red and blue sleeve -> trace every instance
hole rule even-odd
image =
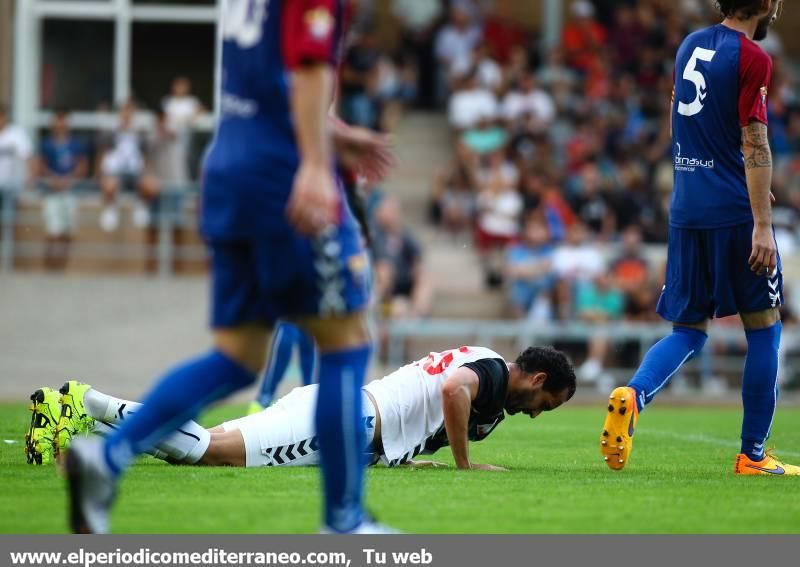
[[[282,36],[281,40],[285,66],[290,69],[303,65],[319,63],[326,63],[336,67],[339,57],[339,45],[342,37],[343,19],[343,12],[341,8],[341,0],[284,0],[284,5],[281,30]]]
[[[768,125],[768,94],[772,76],[772,58],[752,41],[742,36],[741,41],[739,68],[739,97],[738,109],[740,126],[744,127],[754,120]]]

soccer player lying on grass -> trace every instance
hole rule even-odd
[[[361,400],[349,401],[362,404],[367,433],[365,445],[373,463],[381,462],[390,467],[409,463],[419,454],[430,454],[449,444],[459,469],[502,470],[498,467],[474,463],[469,459],[468,441],[482,441],[509,414],[524,413],[534,418],[544,411],[551,411],[569,400],[575,392],[575,372],[565,354],[548,347],[529,347],[511,364],[496,353],[484,347],[462,347],[441,353],[433,353],[365,386]],[[311,385],[295,389],[262,412],[231,421],[207,430],[195,422],[188,422],[157,445],[151,454],[168,462],[214,466],[244,466],[248,467],[316,465],[320,462],[313,419],[318,385]],[[33,425],[26,448],[30,461],[50,461],[53,451],[67,448],[74,434],[85,432],[106,433],[138,409],[140,404],[108,396],[78,382],[70,381],[61,388],[62,416],[56,428],[53,416],[57,415],[58,393],[48,388],[35,392]]]

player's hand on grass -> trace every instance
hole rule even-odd
[[[406,464],[409,468],[416,469],[429,469],[448,468],[448,465],[444,463],[434,461],[420,460],[413,460]]]
[[[777,265],[777,248],[771,226],[756,226],[753,231],[752,242],[752,251],[749,260],[749,265],[752,271],[760,275],[766,274],[769,275],[773,274]]]
[[[297,231],[308,236],[316,236],[322,232],[328,227],[336,224],[339,204],[339,196],[337,191],[332,169],[330,165],[307,163],[303,161],[295,176],[292,191],[287,209],[288,218]]]
[[[508,469],[501,467],[487,464],[471,463],[471,469],[474,470],[489,471],[496,472],[508,472]]]

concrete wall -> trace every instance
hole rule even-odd
[[[0,103],[10,104],[11,90],[13,30],[13,16],[12,18],[14,0],[0,0]]]

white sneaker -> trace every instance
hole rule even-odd
[[[134,226],[141,229],[150,226],[151,217],[150,212],[146,205],[139,202],[134,209],[132,214],[132,218]]]
[[[402,532],[398,531],[376,521],[368,516],[353,530],[346,532],[337,532],[326,525],[320,530],[320,534],[331,535],[357,535],[361,534],[390,535],[401,534]]]
[[[113,232],[118,229],[120,220],[117,208],[113,206],[110,206],[103,209],[100,216],[100,221],[99,221],[101,229],[107,232]]]

